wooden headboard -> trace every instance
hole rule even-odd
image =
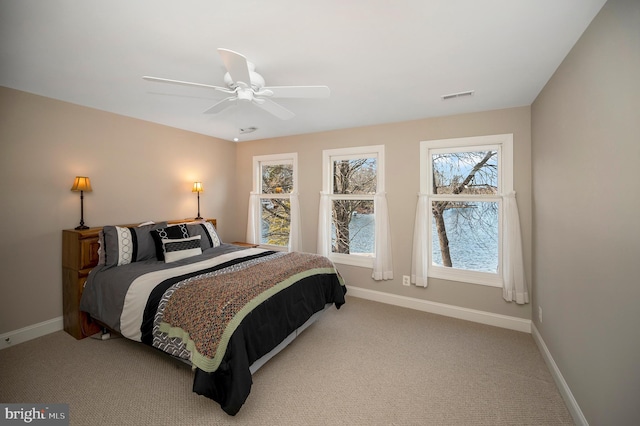
[[[100,326],[89,319],[87,315],[79,310],[79,305],[85,281],[90,272],[98,263],[99,235],[103,227],[94,227],[83,230],[77,230],[73,229],[63,230],[62,253],[63,297],[63,314],[64,330],[77,339],[87,337],[100,331]],[[196,219],[182,219],[180,220],[168,220],[167,223],[172,224],[192,222]],[[217,219],[204,219],[212,224],[217,229]],[[118,225],[118,226],[129,227],[139,226],[139,224]]]

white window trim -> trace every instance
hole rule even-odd
[[[298,158],[297,153],[284,153],[282,154],[275,154],[256,156],[253,157],[253,193],[257,195],[259,199],[291,199],[291,193],[277,194],[262,194],[262,176],[261,172],[262,166],[286,164],[291,163],[293,167],[293,188],[292,193],[298,191]],[[288,246],[282,246],[270,244],[265,244],[259,243],[260,247],[267,248],[276,251],[284,251],[288,250]],[[257,205],[258,210],[254,216],[257,222],[253,225],[260,231],[261,224],[260,219],[261,215],[260,208],[260,204]]]
[[[368,156],[376,158],[376,170],[377,184],[376,188],[379,193],[385,191],[384,186],[384,145],[377,145],[375,146],[366,146],[323,150],[323,192],[328,195],[332,200],[337,199],[369,199],[374,202],[374,195],[363,195],[333,194],[333,161],[337,159],[351,159],[364,158]],[[368,268],[373,268],[375,257],[375,248],[373,256],[354,254],[329,253],[329,258],[336,263]],[[329,221],[326,225],[326,229],[331,229],[331,220],[330,215],[326,215]],[[330,239],[330,234],[324,237]],[[376,242],[379,237],[376,234]],[[379,220],[376,216],[375,220]],[[330,241],[328,246],[331,246]]]
[[[477,198],[483,201],[495,201],[499,203],[499,233],[498,250],[499,256],[497,273],[493,273],[465,270],[434,265],[431,258],[433,243],[432,232],[428,232],[428,243],[427,276],[442,279],[498,287],[503,287],[503,276],[502,269],[505,262],[505,253],[503,249],[503,241],[505,233],[503,215],[504,217],[504,204],[501,197],[513,191],[513,134],[494,135],[424,141],[420,142],[420,193],[429,195],[429,200],[445,200],[451,198],[444,195],[440,196],[432,194],[431,180],[432,176],[432,165],[430,153],[441,151],[446,152],[467,151],[471,148],[478,149],[498,147],[498,165],[499,171],[498,196],[468,196],[469,199]],[[428,208],[428,222],[430,230],[433,217],[431,208]]]

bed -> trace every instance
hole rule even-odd
[[[198,221],[174,221],[124,226],[107,226],[79,232],[78,236],[91,234],[93,243],[87,246],[97,253],[89,254],[91,268],[82,289],[78,308],[83,332],[97,324],[132,340],[142,342],[190,364],[194,370],[193,391],[216,401],[227,414],[236,415],[250,394],[253,372],[289,343],[327,308],[333,306],[339,309],[345,302],[346,286],[330,260],[322,256],[306,253],[290,253],[223,243],[218,236],[214,220]],[[63,245],[78,244],[79,253],[88,242],[65,235]],[[67,247],[63,252],[63,260],[73,250]],[[65,321],[68,308],[65,301]]]

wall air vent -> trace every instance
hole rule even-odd
[[[469,90],[471,91],[460,92],[451,94],[443,95],[441,96],[442,100],[448,100],[456,98],[472,96],[474,94],[474,90]]]

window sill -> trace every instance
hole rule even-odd
[[[498,274],[484,272],[470,271],[458,269],[433,266],[428,272],[428,277],[465,283],[482,285],[494,287],[503,287],[502,277]]]
[[[374,258],[370,257],[360,256],[356,255],[352,255],[338,254],[333,253],[329,255],[329,259],[335,263],[372,269],[373,267]]]

